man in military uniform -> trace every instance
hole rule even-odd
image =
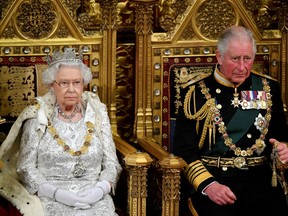
[[[285,117],[280,89],[278,82],[270,77],[258,73],[252,70],[256,49],[255,42],[251,31],[241,26],[233,26],[226,29],[220,36],[217,47],[216,55],[218,62],[213,73],[201,78],[194,82],[190,81],[189,85],[183,89],[185,93],[183,110],[181,110],[177,119],[174,138],[174,154],[183,158],[187,163],[184,173],[188,183],[193,187],[190,195],[194,206],[199,216],[272,216],[288,215],[288,210],[285,197],[280,182],[286,186],[283,176],[277,182],[278,164],[285,170],[288,160],[288,149],[287,145],[288,133],[285,123]]]

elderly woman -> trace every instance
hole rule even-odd
[[[59,52],[55,53],[53,57],[48,59],[49,68],[43,72],[43,83],[49,87],[49,92],[42,97],[37,97],[34,104],[26,108],[19,116],[2,145],[0,151],[1,160],[5,163],[0,176],[1,195],[7,199],[20,210],[21,214],[30,215],[60,216],[67,215],[94,215],[109,216],[116,215],[115,209],[111,195],[115,192],[116,184],[122,169],[117,159],[115,145],[113,141],[109,120],[105,105],[101,103],[97,95],[84,91],[84,86],[90,82],[92,78],[91,71],[82,61],[81,55],[77,56],[74,49],[68,48],[63,53]],[[20,141],[20,148],[16,147]]]

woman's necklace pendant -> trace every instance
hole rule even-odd
[[[85,167],[80,163],[79,164],[79,160],[77,160],[77,162],[74,166],[73,176],[76,178],[82,177],[85,173],[86,171]]]

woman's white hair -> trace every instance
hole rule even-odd
[[[42,82],[43,84],[48,86],[52,84],[55,81],[56,75],[59,71],[61,67],[65,66],[70,67],[79,68],[82,73],[82,74],[84,85],[88,84],[92,79],[92,76],[91,69],[86,65],[82,62],[68,62],[62,61],[64,62],[60,62],[53,64],[43,71],[42,76]]]

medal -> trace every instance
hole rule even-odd
[[[82,177],[85,173],[86,171],[85,167],[80,163],[79,164],[79,159],[78,159],[76,164],[74,166],[73,176],[76,178]]]
[[[232,102],[231,105],[234,105],[234,108],[239,107],[240,103],[239,97],[239,93],[237,93],[237,88],[234,88],[235,93],[234,91],[233,95],[234,99],[230,101]]]
[[[262,132],[265,127],[266,129],[267,123],[267,122],[265,118],[260,114],[262,113],[259,113],[257,117],[256,116],[254,124],[259,131]]]

